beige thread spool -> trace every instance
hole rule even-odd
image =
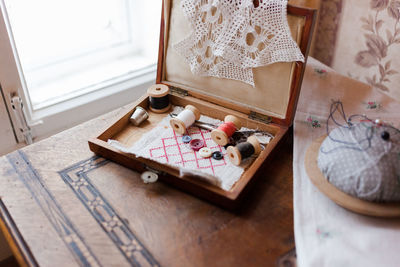
[[[143,108],[139,106],[138,105],[130,118],[130,121],[133,125],[138,126],[144,121],[148,119],[149,116],[146,110]]]
[[[168,111],[171,107],[171,105],[169,101],[169,93],[170,91],[168,86],[167,85],[159,84],[155,84],[148,88],[147,93],[149,96],[149,107],[152,112],[159,113],[164,113]]]
[[[227,148],[227,152],[229,160],[235,165],[240,165],[243,160],[243,159],[253,156],[251,155],[256,155],[260,154],[261,150],[261,146],[258,140],[255,136],[251,136],[249,137],[248,137],[246,142],[240,143],[236,146],[230,146]],[[243,151],[241,147],[245,147],[247,145],[248,147],[249,143],[254,148],[254,152],[250,154],[248,151]],[[246,143],[248,144],[243,144]]]
[[[200,111],[195,107],[191,105],[187,105],[183,111],[176,117],[171,119],[170,122],[171,127],[173,128],[176,133],[183,135],[186,131],[187,128],[192,125],[195,121],[195,120],[199,120],[199,119],[201,115]]]
[[[213,141],[219,145],[224,146],[229,143],[229,137],[231,137],[235,131],[239,130],[240,129],[242,124],[240,120],[240,119],[235,116],[231,115],[227,115],[224,119],[224,124],[219,126],[218,128],[213,130],[211,133],[211,137]],[[225,127],[229,125],[223,125],[228,123],[232,123],[234,125],[235,129],[230,129],[227,127]]]

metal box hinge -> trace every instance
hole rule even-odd
[[[248,118],[252,119],[253,120],[259,121],[263,123],[268,124],[272,122],[272,117],[252,111],[251,111],[249,115],[248,114]]]
[[[33,137],[31,129],[27,122],[23,109],[24,108],[22,100],[18,95],[15,95],[11,96],[11,106],[13,110],[16,120],[16,127],[20,130],[24,137],[25,141],[28,145],[33,143]]]
[[[182,96],[184,97],[189,95],[188,91],[177,87],[171,86],[170,85],[170,89],[171,93],[177,95]]]

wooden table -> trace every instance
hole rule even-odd
[[[60,266],[227,266],[275,266],[282,256],[294,248],[292,188],[292,148],[291,137],[283,145],[270,165],[264,170],[265,174],[250,193],[243,208],[234,214],[184,193],[162,183],[144,184],[137,173],[101,158],[96,157],[88,148],[87,139],[93,137],[129,107],[125,107],[0,158],[0,193],[1,227],[12,247],[14,253],[21,265]]]

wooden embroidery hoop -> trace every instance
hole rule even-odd
[[[377,217],[385,217],[389,218],[394,217],[400,217],[400,203],[378,203],[362,200],[349,195],[341,191],[333,185],[329,183],[320,170],[317,164],[317,160],[320,147],[323,141],[327,137],[324,135],[314,141],[309,147],[306,152],[305,159],[305,165],[306,171],[312,182],[323,194],[342,207],[354,212],[365,215]]]

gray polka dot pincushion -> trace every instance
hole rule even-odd
[[[352,124],[332,130],[322,144],[318,156],[318,166],[329,182],[343,192],[360,199],[376,202],[396,202],[400,201],[400,131],[389,125],[367,120],[356,124]]]

